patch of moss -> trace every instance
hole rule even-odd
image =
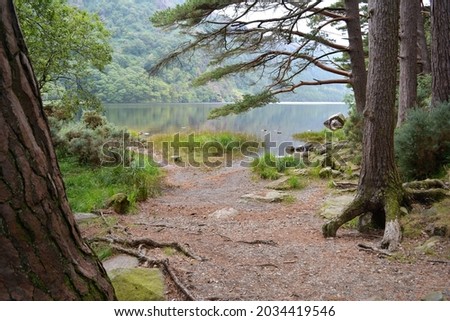
[[[116,275],[111,280],[113,286],[119,301],[161,301],[165,300],[164,294],[165,288],[163,275],[159,269],[135,268],[133,269],[125,269],[117,271]]]

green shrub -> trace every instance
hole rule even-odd
[[[437,175],[445,165],[450,163],[450,103],[447,102],[439,105],[430,110],[424,109],[417,109],[410,112],[406,122],[396,131],[395,138],[396,157],[400,172],[406,180],[419,179],[423,179]]]
[[[107,121],[105,117],[100,115],[95,112],[85,112],[80,122],[63,123],[56,121],[52,121],[54,144],[60,155],[68,156],[72,156],[76,158],[80,164],[100,166],[105,157],[103,147],[108,143],[115,142],[108,148],[109,156],[114,155],[117,163],[124,160],[120,159],[125,149],[124,143],[129,137],[128,133],[116,127]]]

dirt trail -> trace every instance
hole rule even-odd
[[[249,169],[237,166],[209,171],[200,169],[169,166],[167,170],[167,186],[162,196],[143,203],[139,214],[121,217],[122,223],[127,225],[133,237],[146,237],[162,242],[178,242],[205,260],[197,261],[169,251],[164,252],[169,258],[180,279],[197,299],[204,300],[418,300],[434,291],[450,291],[450,268],[448,264],[432,263],[422,260],[412,263],[403,263],[358,250],[357,243],[371,244],[379,240],[376,236],[369,237],[348,229],[341,229],[335,239],[324,239],[321,234],[322,219],[316,214],[326,198],[332,197],[322,183],[316,181],[301,191],[289,192],[297,199],[291,203],[267,203],[241,199],[242,195],[265,190],[266,182],[253,179]],[[222,217],[215,217],[210,214],[222,209],[228,209]],[[147,253],[159,256],[163,252]]]

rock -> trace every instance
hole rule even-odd
[[[74,213],[74,217],[76,221],[81,221],[96,218],[98,217],[98,215],[91,213]]]
[[[331,167],[324,167],[326,168],[322,168],[319,173],[319,177],[322,178],[328,178],[332,176],[332,173],[333,171]]]
[[[291,174],[295,176],[307,176],[309,175],[311,171],[310,168],[305,168],[303,169],[296,169],[291,171]]]
[[[426,253],[434,249],[441,240],[442,239],[438,236],[433,236],[426,241],[420,246],[416,247],[416,251],[423,253]]]
[[[353,201],[355,195],[345,194],[333,198],[326,201],[322,207],[319,214],[323,217],[329,220],[333,219],[342,214],[343,210]]]
[[[287,146],[285,149],[286,153],[291,154],[292,154],[297,150],[293,147],[295,146]]]
[[[345,123],[346,119],[344,115],[342,113],[338,113],[331,116],[324,122],[324,126],[329,129],[333,131],[334,131],[343,127]]]
[[[442,224],[443,225],[439,225],[432,223],[426,227],[425,231],[428,235],[433,236],[440,236],[444,237],[446,236],[448,232],[448,228],[446,225]]]
[[[130,269],[120,269],[114,270],[115,275],[110,279],[115,290],[118,300],[123,301],[161,301],[165,299],[164,294],[165,289],[164,282],[164,277],[159,269],[137,268]]]
[[[103,266],[107,272],[111,279],[114,275],[115,277],[114,271],[120,269],[127,269],[134,268],[138,267],[139,263],[139,260],[135,257],[128,255],[122,254],[110,258],[102,262]]]
[[[220,219],[224,219],[233,217],[237,215],[238,215],[238,211],[236,209],[232,208],[224,208],[219,210],[218,210],[209,215],[211,216],[209,217]]]
[[[174,162],[178,163],[182,162],[182,157],[178,155],[173,155],[175,156],[171,156],[171,158]]]
[[[271,203],[276,202],[281,202],[288,194],[282,192],[274,191],[268,191],[270,192],[265,192],[258,194],[248,194],[241,196],[241,198],[246,199],[259,201]]]
[[[287,190],[291,188],[291,187],[288,182],[290,178],[290,176],[284,176],[266,185],[266,188],[270,189],[281,190]]]
[[[404,207],[400,207],[400,212],[401,216],[405,216],[409,214],[409,213],[408,209]]]
[[[343,175],[340,171],[336,170],[332,170],[331,173],[332,177],[335,178],[343,176]]]
[[[129,209],[130,203],[126,194],[124,193],[120,193],[113,195],[107,202],[107,206],[113,208],[115,212],[119,214],[123,214],[127,213],[128,209]]]
[[[436,291],[437,292],[432,292],[428,294],[423,298],[420,300],[425,301],[444,301],[444,294],[442,292]]]

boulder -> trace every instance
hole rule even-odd
[[[161,301],[165,300],[164,291],[165,293],[164,277],[159,269],[137,268],[133,268],[129,269],[121,269],[113,270],[113,277],[111,277],[111,281],[116,293],[118,300],[123,301]]]
[[[126,194],[124,193],[120,193],[113,195],[107,202],[107,207],[112,207],[116,213],[121,214],[125,214],[127,213],[129,209],[130,203]]]
[[[344,115],[342,113],[338,113],[331,116],[324,122],[324,126],[329,129],[333,131],[334,131],[343,127],[345,123],[346,119]]]

